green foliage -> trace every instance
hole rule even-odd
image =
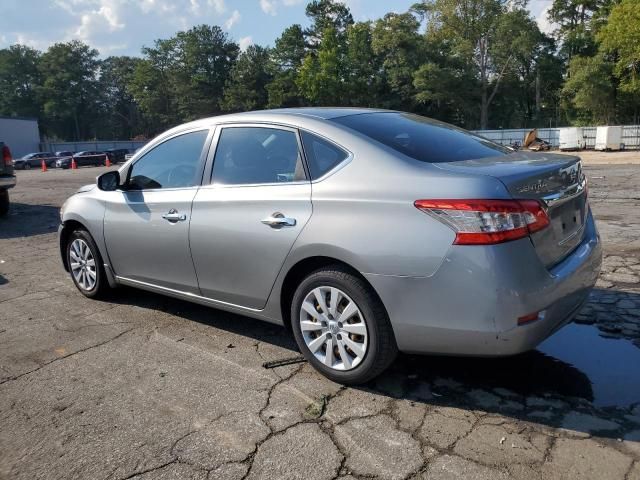
[[[372,31],[372,51],[380,59],[382,79],[389,87],[387,94],[382,98],[382,103],[385,107],[393,108],[412,109],[415,91],[413,84],[413,74],[423,60],[423,50],[424,40],[418,32],[419,23],[411,13],[400,14],[390,13],[383,18],[376,21]]]
[[[41,115],[42,107],[38,93],[38,87],[42,82],[42,78],[39,65],[41,55],[38,51],[24,45],[14,45],[6,49],[0,50],[0,111],[5,115],[36,117]]]
[[[610,124],[614,118],[615,110],[615,90],[612,83],[613,65],[600,55],[590,57],[577,56],[572,59],[569,66],[569,76],[562,90],[563,98],[569,108],[567,110],[577,124]]]
[[[66,43],[57,43],[50,47],[42,56],[39,62],[39,67],[44,80],[38,90],[43,100],[45,124],[49,129],[61,129],[65,137],[76,139],[95,137],[96,131],[92,128],[92,124],[83,122],[83,118],[90,118],[99,114],[99,94],[97,76],[99,63],[98,58],[98,51],[78,41],[73,41]]]
[[[104,112],[101,117],[101,123],[102,131],[106,131],[109,138],[131,138],[140,133],[140,112],[129,87],[132,83],[137,66],[144,60],[120,55],[119,57],[109,57],[102,61],[100,65],[99,88],[101,95],[102,105],[101,110]]]
[[[620,80],[620,87],[623,92],[636,97],[636,104],[640,94],[640,78],[638,78],[640,67],[640,0],[623,0],[612,9],[608,22],[599,33],[598,38],[602,45],[602,50],[615,59],[615,76]]]
[[[316,46],[323,40],[323,36],[327,29],[332,29],[334,35],[341,38],[346,34],[346,30],[353,22],[353,18],[347,6],[342,2],[334,0],[312,0],[306,7],[306,14],[312,23],[311,27],[304,32],[310,46]]]
[[[337,31],[332,27],[328,27],[322,34],[323,39],[317,52],[307,54],[299,70],[296,82],[303,96],[315,105],[341,105],[343,100],[344,63],[341,57],[341,51],[337,36]]]
[[[109,57],[100,61],[97,51],[78,41],[55,44],[42,53],[20,44],[0,50],[0,115],[38,116],[43,134],[64,139],[149,137],[182,122],[227,111],[315,105],[384,107],[412,111],[469,128],[488,127],[538,127],[571,123],[636,122],[640,111],[640,0],[554,0],[548,17],[557,27],[553,37],[543,34],[525,7],[526,0],[421,0],[405,13],[391,13],[371,21],[355,23],[346,2],[335,0],[312,0],[305,9],[311,25],[306,29],[296,24],[285,29],[272,48],[253,46],[241,53],[239,47],[219,26],[201,25],[157,41],[142,50],[141,58]]]
[[[222,109],[228,111],[244,111],[265,108],[268,103],[266,85],[271,81],[271,76],[268,71],[269,61],[269,49],[252,45],[239,56],[231,71],[229,79],[224,90],[224,96],[221,105]]]

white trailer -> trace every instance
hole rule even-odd
[[[581,127],[568,127],[564,128],[559,128],[559,150],[577,150],[585,148],[585,140],[583,135],[583,131]]]
[[[622,143],[622,126],[599,126],[596,131],[595,150],[599,150],[603,151],[608,150],[619,150],[623,148]]]

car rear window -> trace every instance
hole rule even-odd
[[[348,127],[397,151],[417,160],[430,163],[447,162],[476,159],[504,155],[511,152],[507,148],[471,133],[448,124],[429,119],[418,115],[395,112],[380,112],[376,113],[353,115],[335,118],[331,120]]]

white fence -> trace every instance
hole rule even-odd
[[[476,130],[475,133],[495,142],[504,145],[509,145],[515,142],[522,144],[525,136],[531,129],[505,129],[503,130]],[[622,142],[626,149],[635,149],[640,148],[640,125],[628,125],[622,127]],[[559,147],[559,134],[560,128],[539,128],[537,137],[550,143],[554,147]],[[582,127],[584,137],[586,144],[586,148],[594,148],[597,127]]]
[[[40,151],[49,151],[53,152],[60,151],[72,151],[76,152],[83,151],[102,151],[110,149],[128,149],[132,151],[146,144],[148,141],[84,141],[80,142],[42,142],[40,145]]]

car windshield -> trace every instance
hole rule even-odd
[[[25,155],[21,158],[24,159],[28,159],[35,158],[37,154],[38,153],[32,153]]]
[[[507,148],[454,126],[413,114],[390,112],[377,112],[335,118],[331,120],[348,127],[395,150],[419,161],[432,163],[458,161],[505,155],[511,151]]]

